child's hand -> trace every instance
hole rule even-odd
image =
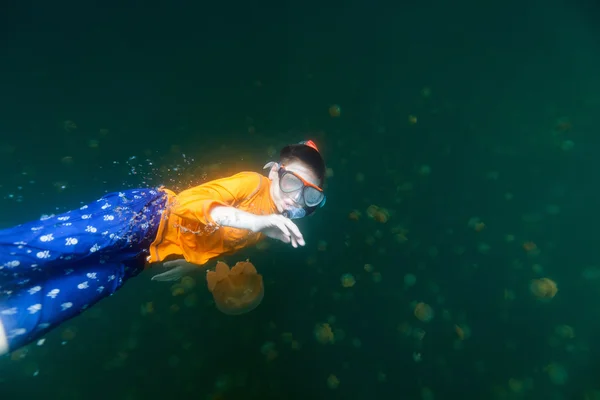
[[[301,233],[296,224],[287,218],[277,214],[273,214],[269,215],[263,215],[257,216],[256,223],[256,231],[262,232],[262,233],[271,238],[279,240],[285,243],[291,243],[294,248],[305,245],[305,242]]]

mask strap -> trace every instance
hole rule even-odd
[[[269,169],[273,167],[275,165],[277,165],[277,163],[272,161],[264,165],[263,169]]]

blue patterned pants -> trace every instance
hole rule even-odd
[[[92,203],[60,215],[45,216],[38,220],[0,231],[0,319],[4,327],[10,352],[36,339],[62,322],[78,314],[101,299],[114,293],[127,279],[136,275],[143,270],[149,246],[155,238],[166,202],[166,194],[153,189],[135,189],[108,194]]]

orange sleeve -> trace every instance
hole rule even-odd
[[[258,173],[252,172],[242,172],[230,177],[214,180],[186,190],[179,193],[171,207],[171,212],[181,218],[194,220],[206,225],[214,223],[210,215],[211,210],[217,206],[228,206],[235,207],[240,202],[251,196],[258,191],[261,183],[261,177]]]

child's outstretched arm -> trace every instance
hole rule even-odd
[[[241,229],[249,230],[254,232],[258,232],[257,225],[258,227],[257,215],[237,209],[238,208],[227,206],[218,206],[213,208],[210,212],[211,217],[218,225]]]
[[[210,212],[211,217],[218,225],[250,230],[254,232],[260,232],[271,238],[279,240],[285,243],[291,243],[293,247],[304,246],[305,242],[301,233],[296,224],[289,219],[278,214],[262,215],[258,215],[250,213],[228,206],[218,206],[213,208]]]

